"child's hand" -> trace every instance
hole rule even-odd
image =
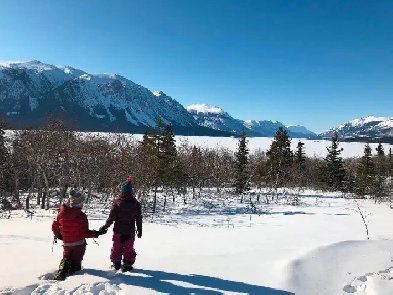
[[[101,235],[104,234],[108,233],[107,232],[107,228],[104,227],[106,226],[103,226],[99,228],[99,231]]]

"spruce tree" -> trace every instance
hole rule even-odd
[[[248,157],[249,151],[247,147],[247,142],[246,133],[243,131],[239,140],[238,145],[238,150],[235,154],[235,176],[234,174],[235,179],[234,186],[236,194],[242,194],[249,189],[249,185],[248,181],[249,177],[248,164],[249,160]]]
[[[385,154],[383,146],[380,141],[379,144],[377,148],[376,147],[377,155],[378,156],[385,156]]]
[[[304,149],[304,145],[305,145],[303,142],[299,141],[297,145],[297,149],[294,156],[294,162],[295,162],[297,167],[300,171],[304,171],[305,167],[306,159],[306,157]]]
[[[364,149],[364,154],[361,159],[357,169],[356,180],[357,185],[356,188],[356,193],[360,196],[364,196],[367,194],[372,194],[375,183],[375,165],[372,156],[372,151],[370,145],[367,143]]]
[[[304,150],[304,146],[305,144],[303,142],[299,141],[297,145],[297,147],[296,151],[294,155],[294,170],[293,172],[296,179],[296,184],[300,186],[303,186],[305,182],[305,178],[302,176],[305,174],[306,164],[306,155]]]
[[[388,192],[388,188],[386,184],[386,182],[388,175],[387,171],[388,167],[385,154],[384,149],[381,143],[380,142],[378,146],[376,149],[377,154],[375,157],[376,172],[375,176],[374,191],[375,200],[381,200],[385,197],[386,197]]]
[[[176,179],[179,179],[180,175],[180,170],[178,165],[177,156],[176,142],[171,123],[165,126],[165,130],[162,135],[162,139],[161,143],[159,163],[159,173],[164,184],[169,185],[174,184]]]
[[[328,153],[324,160],[324,164],[321,168],[320,173],[320,181],[324,184],[325,188],[331,191],[343,191],[345,188],[346,174],[344,166],[344,161],[340,155],[344,148],[339,148],[338,135],[335,131],[332,137],[331,146],[327,148]]]
[[[287,133],[287,130],[281,127],[279,127],[274,138],[270,147],[266,154],[267,158],[266,166],[268,170],[267,172],[266,179],[267,183],[276,187],[283,186],[287,183],[289,176],[290,170],[293,160],[293,154],[291,150],[291,140]]]
[[[7,167],[9,156],[8,151],[6,145],[5,127],[5,123],[0,119],[0,196],[2,191],[6,188],[7,177],[7,173],[9,169],[7,169]]]
[[[389,149],[388,162],[388,175],[390,178],[393,177],[393,159],[392,148]]]

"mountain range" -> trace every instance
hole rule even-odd
[[[219,107],[202,104],[195,104],[185,107],[162,91],[152,91],[117,74],[93,74],[68,66],[57,66],[35,60],[31,61],[0,62],[0,114],[9,124],[13,129],[41,126],[48,116],[60,116],[71,122],[76,130],[105,132],[114,131],[133,133],[141,133],[154,127],[158,118],[166,124],[171,123],[176,134],[184,135],[230,136],[237,135],[244,130],[248,136],[274,136],[279,126],[287,129],[290,137],[313,138],[320,136],[329,136],[336,130],[341,136],[370,134],[377,136],[382,134],[392,136],[392,118],[384,118],[368,117],[364,119],[358,119],[331,129],[318,135],[303,126],[297,125],[286,126],[280,122],[263,120],[240,120],[233,117]]]
[[[393,137],[393,117],[380,117],[368,116],[364,118],[355,119],[351,121],[330,129],[318,135],[324,137],[331,137],[334,132],[337,132],[338,135],[342,137]]]

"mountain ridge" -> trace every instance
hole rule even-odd
[[[185,107],[175,99],[167,95],[162,91],[151,91],[119,74],[105,73],[93,74],[67,65],[60,66],[43,63],[37,60],[17,61],[0,62],[0,114],[15,126],[34,127],[41,125],[47,116],[62,116],[69,120],[73,119],[76,123],[76,128],[81,131],[113,131],[139,133],[155,127],[157,117],[167,124],[171,123],[178,135],[234,136],[245,130],[249,136],[274,136],[279,127],[286,128],[291,137],[328,137],[335,130],[344,136],[351,134],[365,136],[379,134],[393,136],[392,132],[393,122],[391,117],[385,120],[375,117],[371,120],[356,119],[321,133],[317,134],[300,125],[285,125],[281,122],[264,120],[242,120],[234,118],[220,107],[203,104],[193,104]]]
[[[339,125],[317,135],[323,137],[331,137],[335,131],[341,137],[393,137],[393,117],[378,117],[370,115],[369,116],[357,118]]]

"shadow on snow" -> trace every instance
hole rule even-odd
[[[287,291],[279,290],[268,287],[249,284],[241,282],[226,280],[219,278],[200,275],[186,275],[155,270],[135,269],[131,272],[140,274],[145,276],[140,276],[118,273],[112,277],[108,277],[108,272],[106,271],[90,269],[84,269],[82,273],[88,274],[109,279],[111,283],[118,284],[127,284],[148,289],[167,294],[188,294],[192,293],[203,294],[223,294],[227,292],[254,294],[277,295],[293,295],[295,294]],[[180,286],[168,281],[176,281],[180,283],[187,283],[195,286]],[[217,289],[215,290],[208,290],[210,289]]]

